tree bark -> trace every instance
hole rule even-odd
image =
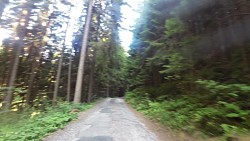
[[[109,92],[110,94],[110,88],[111,87],[107,86],[106,93],[106,97],[109,97],[110,96]]]
[[[95,63],[96,49],[94,49],[93,56],[94,57],[90,58],[90,62],[91,66],[90,71],[89,81],[88,94],[87,103],[90,103],[92,99],[93,93],[94,78]]]
[[[35,50],[36,50],[35,53],[32,63],[31,74],[29,78],[28,89],[27,95],[25,101],[26,99],[26,104],[31,105],[36,95],[36,93],[34,91],[34,86],[33,88],[34,82],[37,74],[37,70],[38,71],[41,64],[40,61],[42,57],[43,51],[43,46],[45,45],[43,41],[43,39],[46,33],[46,27],[45,27],[43,28],[42,29],[43,33],[42,36],[39,37],[39,43],[38,47],[34,46]],[[32,95],[33,93],[33,97]]]
[[[83,38],[82,48],[81,51],[79,64],[78,69],[76,85],[74,97],[74,103],[80,103],[81,99],[82,84],[83,80],[84,69],[85,57],[87,47],[89,31],[90,24],[92,12],[93,4],[94,0],[89,0],[88,10],[87,15],[85,26]]]
[[[244,70],[247,74],[248,72],[249,74],[250,70],[249,56],[248,52],[249,50],[247,45],[243,45],[242,54],[242,58],[244,65]],[[245,38],[249,39],[250,35],[250,33],[248,32],[250,28],[249,26],[250,22],[249,17],[250,19],[250,15],[245,15],[241,23],[242,26],[241,27],[243,28],[242,31],[245,31],[245,35],[244,33]],[[249,12],[249,7],[248,9],[247,5],[243,5],[240,9],[243,11],[241,12]],[[248,1],[246,0],[243,1],[244,3],[248,3]],[[246,43],[250,43],[248,42],[250,41],[246,42]]]
[[[70,20],[70,19],[69,17],[67,24],[66,30],[65,33],[65,37],[63,43],[63,47],[61,51],[61,55],[59,61],[57,72],[55,83],[54,88],[52,103],[54,105],[56,105],[57,95],[58,97],[58,91],[60,83],[60,80],[62,67],[64,55],[65,45],[66,37],[67,33]],[[70,13],[71,11],[71,6],[69,11]]]
[[[6,85],[7,87],[9,75],[8,71],[9,73],[11,69],[10,70],[11,65],[8,63],[8,59],[11,60],[12,60],[12,57],[8,57],[8,48],[9,48],[8,46],[4,46],[3,53],[3,57],[0,59],[2,60],[1,64],[4,66],[5,66],[7,67],[2,67],[1,70],[1,76],[2,82],[1,80],[0,84],[5,87]]]
[[[11,108],[11,105],[13,97],[13,93],[16,77],[17,73],[20,60],[20,56],[22,49],[22,44],[23,46],[22,42],[24,41],[20,40],[21,44],[16,43],[16,52],[13,64],[13,68],[12,68],[9,81],[8,86],[7,94],[5,98],[3,104],[4,102],[4,109],[7,110]]]
[[[68,73],[67,88],[67,99],[66,99],[69,103],[70,101],[71,87],[71,80],[72,66],[72,53],[71,55],[72,51],[71,50],[69,60]]]
[[[26,33],[23,30],[23,28],[17,28],[16,32],[16,36],[20,38],[14,43],[14,46],[13,46],[16,51],[15,57],[14,58],[13,67],[10,74],[10,78],[9,80],[7,93],[3,103],[4,106],[3,106],[5,110],[7,110],[11,108],[11,105],[13,97],[13,91],[15,87],[15,83],[16,77],[18,70],[19,63],[20,61],[20,57],[22,50],[22,49],[24,46],[24,38]],[[20,19],[24,18],[25,20],[25,25],[29,24],[28,23],[28,17],[30,17],[30,10],[32,9],[26,9],[28,10],[24,15],[24,12],[21,18],[20,16]]]
[[[61,53],[61,54],[57,70],[56,81],[55,79],[54,89],[52,103],[54,105],[56,105],[56,102],[58,94],[58,90],[60,82],[60,78],[61,74],[62,66],[64,54],[64,51],[65,47],[63,46]]]
[[[28,90],[26,98],[26,104],[30,105],[31,103],[31,96],[33,88],[33,85],[36,74],[37,67],[35,66],[37,66],[36,63],[37,63],[35,57],[32,62],[31,74],[30,74],[28,86]]]

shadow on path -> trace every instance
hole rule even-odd
[[[76,141],[113,141],[113,138],[109,136],[96,136],[94,137],[84,137]]]

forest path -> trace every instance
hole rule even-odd
[[[158,141],[157,137],[153,133],[149,132],[145,125],[138,120],[138,119],[132,112],[125,103],[123,99],[119,98],[107,98],[102,102],[86,113],[80,115],[79,119],[75,121],[70,124],[64,129],[57,132],[46,138],[44,141]]]

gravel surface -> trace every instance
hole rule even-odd
[[[107,98],[102,102],[89,111],[85,112],[80,115],[79,119],[71,123],[67,127],[62,130],[56,132],[50,136],[46,137],[44,141],[159,141],[156,136],[147,129],[144,124],[139,121],[130,110],[125,103],[123,99],[119,98]]]

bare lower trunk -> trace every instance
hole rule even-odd
[[[65,99],[69,102],[70,102],[70,98],[71,88],[71,79],[72,65],[72,55],[70,54],[69,62],[68,71],[68,75],[67,90],[67,99]]]
[[[87,102],[90,103],[92,99],[93,95],[93,91],[94,79],[95,63],[96,50],[95,48],[93,52],[93,56],[94,57],[90,58],[90,66],[91,64],[89,80],[88,95]]]
[[[78,69],[76,85],[74,97],[74,103],[80,103],[81,99],[82,84],[84,72],[85,55],[86,53],[88,39],[90,23],[91,19],[93,2],[95,0],[89,0],[89,3],[87,15],[85,26],[85,30],[83,38],[83,42],[81,51],[79,64]]]
[[[57,98],[58,94],[58,90],[60,82],[60,78],[61,74],[62,66],[64,54],[64,46],[61,52],[61,55],[58,66],[56,78],[55,83],[53,95],[53,97],[52,101],[53,105],[56,105]]]
[[[94,78],[93,79],[94,75],[94,68],[93,63],[92,61],[91,67],[89,79],[88,95],[87,102],[90,103],[92,99],[93,92],[93,88]]]
[[[63,47],[61,51],[61,55],[59,61],[57,72],[55,83],[54,88],[52,103],[53,105],[57,105],[56,104],[58,93],[58,91],[60,83],[61,72],[62,68],[64,53],[65,47],[65,43],[68,30],[70,19],[69,17],[67,24],[66,30],[65,33],[65,37],[63,43]],[[70,13],[71,11],[71,6],[69,11]]]
[[[248,73],[250,72],[250,68],[249,64],[250,65],[249,61],[248,46],[243,44],[242,54],[242,58],[244,65],[244,71]],[[248,25],[250,24],[250,16],[247,16],[246,19],[245,17],[241,23],[242,27],[241,25],[242,29],[243,27],[242,31],[245,31],[244,37],[245,36],[249,38],[250,34],[249,32],[250,28]],[[246,42],[249,43],[249,42],[250,41]]]
[[[30,78],[29,76],[28,90],[26,98],[26,104],[30,105],[31,103],[31,96],[33,89],[33,85],[35,84],[33,84],[35,79],[37,67],[36,63],[37,65],[37,62],[35,58],[34,57],[32,64],[32,68]]]
[[[107,97],[111,96],[109,95],[110,91],[110,87],[108,86],[107,85],[106,93],[106,97]]]
[[[225,41],[223,32],[221,24],[219,22],[219,32],[218,30],[219,34],[219,39],[220,51],[223,59],[225,56]]]
[[[1,58],[2,60],[2,64],[7,67],[2,67],[1,70],[2,68],[1,72],[2,71],[1,75],[2,77],[2,81],[0,82],[3,86],[7,86],[8,82],[9,74],[8,72],[10,72],[11,69],[9,68],[11,67],[10,64],[7,63],[8,53],[8,48],[6,47],[4,47],[3,53],[3,57]],[[8,58],[11,59],[12,61],[12,58]],[[8,71],[6,71],[7,69]]]
[[[92,99],[93,93],[93,82],[94,84],[93,79],[93,73],[94,75],[93,71],[95,70],[91,70],[90,75],[89,86],[88,90],[88,94],[87,103],[90,103]]]
[[[249,66],[248,52],[248,50],[247,46],[243,45],[242,50],[242,58],[244,66],[243,70],[245,70],[243,71],[248,73],[250,71]]]
[[[11,108],[11,105],[13,97],[13,93],[16,77],[17,73],[20,60],[20,57],[19,57],[21,53],[22,47],[21,45],[17,45],[16,48],[16,52],[14,60],[13,65],[11,72],[9,81],[8,86],[7,94],[5,98],[3,104],[4,102],[4,107],[6,110]]]

